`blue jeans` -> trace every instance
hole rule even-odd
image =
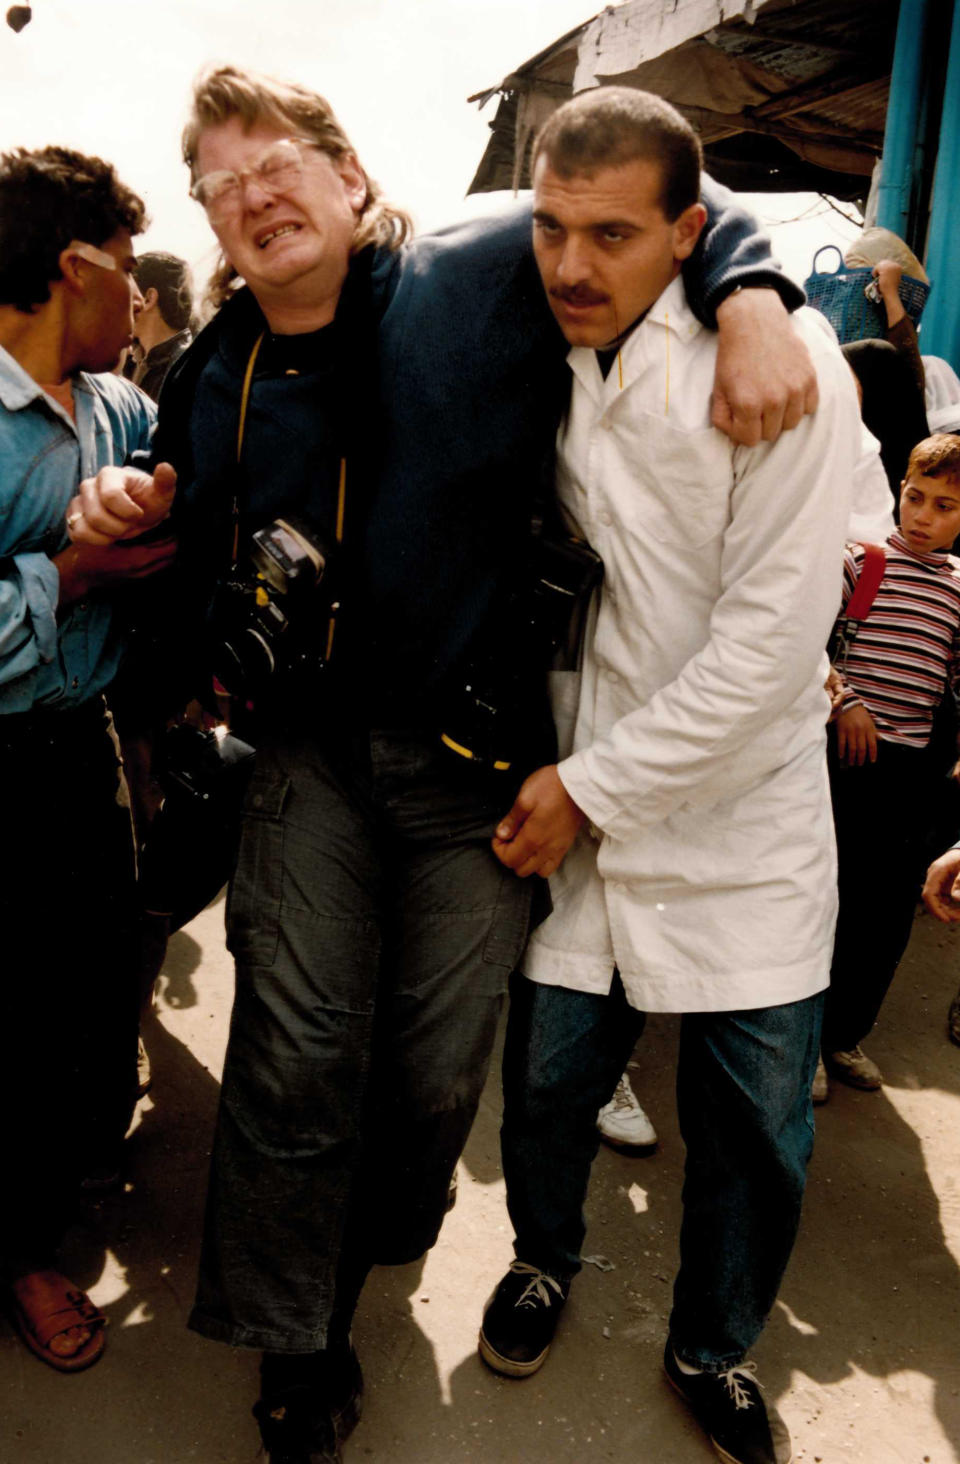
[[[435,1242],[445,1211],[449,1181],[472,1124],[486,1074],[506,981],[527,937],[529,888],[494,859],[489,839],[513,792],[490,792],[451,762],[435,736],[410,731],[345,735],[336,746],[302,740],[261,747],[246,799],[239,861],[228,904],[228,942],[236,960],[237,982],[213,1155],[197,1302],[189,1324],[208,1337],[274,1352],[309,1353],[344,1335],[369,1265],[410,1262]]]
[[[741,1361],[759,1334],[772,1307],[795,1239],[814,1132],[810,1090],[817,1057],[823,995],[790,1004],[739,1012],[686,1014],[682,1020],[676,1085],[680,1126],[687,1151],[680,1253],[669,1332],[677,1354],[690,1364],[719,1372]],[[583,1209],[591,1164],[597,1148],[596,1111],[610,1098],[643,1025],[643,1016],[629,1007],[617,977],[608,997],[535,984],[518,975],[513,982],[504,1064],[503,1164],[517,1256],[564,1280],[577,1274],[585,1228]]]

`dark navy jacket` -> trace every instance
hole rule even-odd
[[[172,460],[179,474],[177,519],[190,598],[202,601],[229,560],[231,502],[236,491],[242,538],[275,516],[298,509],[332,537],[339,458],[347,458],[347,580],[338,670],[356,714],[373,721],[425,720],[516,571],[536,492],[549,488],[555,436],[568,391],[565,343],[549,309],[532,255],[530,209],[523,206],[503,218],[479,221],[420,238],[397,253],[368,250],[356,257],[333,324],[310,337],[267,338],[257,360],[239,470],[236,449],[241,381],[254,342],[265,326],[256,303],[246,289],[226,305],[170,373],[161,398],[155,460]],[[773,267],[766,240],[725,190],[705,179],[704,199],[718,223],[684,271],[691,304],[709,324],[718,301],[737,283],[775,285],[792,308],[803,295]]]

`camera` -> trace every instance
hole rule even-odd
[[[233,789],[245,782],[252,765],[255,749],[222,726],[206,730],[185,722],[173,725],[167,731],[158,777],[167,798],[186,795],[193,800],[216,803],[233,797]]]
[[[312,526],[297,518],[276,519],[252,535],[247,556],[216,589],[209,620],[214,673],[229,693],[243,700],[255,700],[278,683],[300,674],[316,677],[329,658],[336,613],[339,607],[332,592],[331,551]]]
[[[541,532],[532,536],[514,586],[508,591],[453,688],[441,736],[444,746],[459,757],[495,773],[508,773],[518,765],[547,760],[543,749],[552,744],[552,732],[544,694],[544,679],[547,669],[577,669],[584,624],[593,593],[602,579],[602,560],[584,540],[570,534]]]
[[[208,731],[185,722],[169,727],[160,752],[158,776],[165,797],[152,822],[139,853],[139,890],[144,910],[168,916],[171,931],[180,927],[206,906],[232,874],[238,848],[242,800],[253,768],[254,748],[221,726]]]

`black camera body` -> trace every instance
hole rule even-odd
[[[214,673],[227,691],[240,699],[253,701],[293,674],[318,675],[329,656],[333,617],[338,607],[333,595],[331,550],[311,525],[296,517],[278,518],[252,535],[247,556],[216,589],[208,624],[212,643]]]
[[[583,539],[561,532],[539,532],[532,535],[515,584],[510,587],[469,658],[448,700],[441,740],[449,751],[485,770],[500,773],[516,772],[517,764],[544,761],[543,747],[553,741],[545,705],[544,679],[548,668],[575,669],[578,665],[584,624],[592,597],[603,576],[602,560]]]
[[[224,728],[202,729],[188,723],[172,725],[167,731],[159,773],[159,780],[167,798],[184,796],[205,803],[234,797],[234,789],[245,782],[252,767],[254,748]]]
[[[253,769],[255,749],[222,727],[208,731],[184,722],[170,727],[161,748],[158,775],[165,797],[149,828],[139,855],[139,893],[144,910],[166,916],[171,931],[179,928],[208,904],[233,873],[239,842],[242,800]]]

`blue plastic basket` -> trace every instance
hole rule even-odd
[[[803,282],[809,304],[824,314],[834,328],[841,344],[872,338],[884,338],[886,330],[886,315],[882,303],[876,305],[864,292],[873,280],[872,267],[847,267],[836,245],[827,245],[820,248],[814,256],[811,275]],[[899,294],[905,310],[916,326],[919,321],[930,290],[930,285],[907,275],[902,275],[899,286]],[[821,255],[831,249],[837,254],[839,261],[835,272],[818,271],[817,263]]]

